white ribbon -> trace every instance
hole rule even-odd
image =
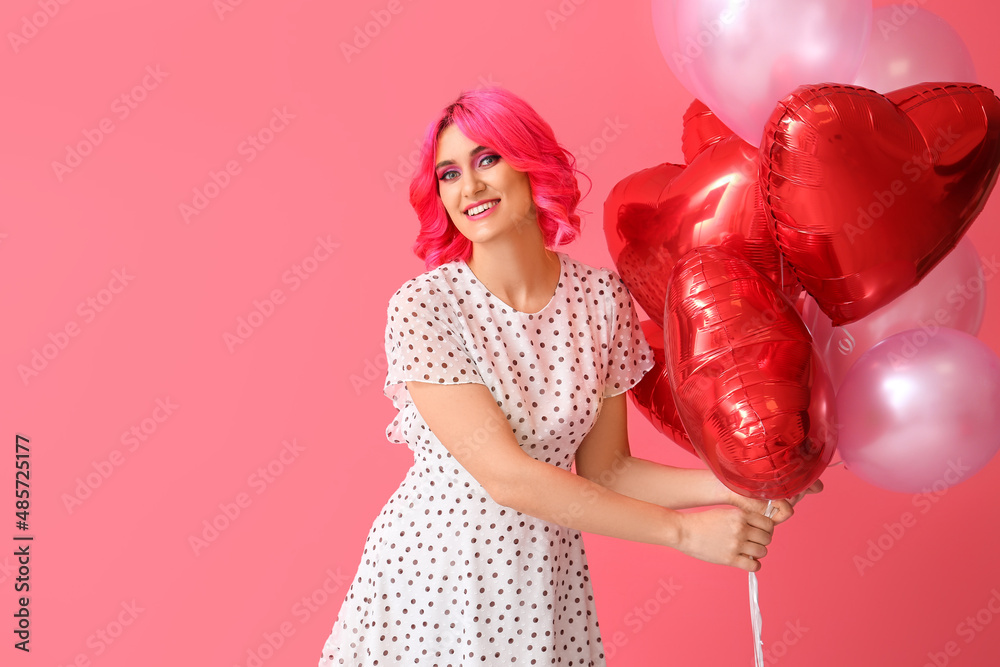
[[[762,618],[759,605],[758,596],[758,584],[755,572],[749,572],[749,588],[751,620],[754,643],[755,667],[764,667],[763,655],[762,628]],[[772,501],[769,500],[765,512],[765,516],[770,518],[772,511],[777,508],[772,507]]]

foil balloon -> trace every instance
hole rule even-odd
[[[721,247],[706,246],[694,249],[676,264],[670,280],[666,310],[666,361],[675,402],[694,449],[725,486],[741,495],[770,500],[789,498],[807,489],[821,474],[835,453],[837,435],[834,391],[810,335],[790,300],[782,294],[775,284],[738,256]]]
[[[608,246],[619,273],[634,298],[652,318],[662,317],[669,274],[679,258],[694,248],[703,245],[725,245],[743,256],[767,276],[784,287],[790,294],[801,291],[790,270],[783,262],[772,237],[767,217],[764,213],[757,175],[757,150],[736,136],[721,137],[704,134],[697,140],[690,141],[701,149],[687,167],[666,163],[630,174],[614,186],[605,203],[604,228]]]
[[[674,30],[673,39],[658,39],[669,66],[689,92],[706,103],[737,134],[754,146],[758,145],[766,121],[776,103],[804,82],[833,81],[853,81],[868,43],[872,14],[872,0],[657,0],[653,3],[673,5],[673,14],[666,10],[654,11],[654,20],[664,23],[656,32]]]
[[[990,89],[974,84],[928,83],[903,88],[885,95],[861,87],[833,84],[803,86],[780,102],[769,120],[760,152],[760,178],[765,208],[779,249],[804,287],[836,326],[859,320],[892,301],[919,282],[956,244],[979,214],[995,184],[1000,163],[1000,101]]]
[[[934,335],[940,327],[950,327],[976,336],[982,323],[986,304],[986,282],[996,273],[996,265],[991,261],[992,274],[986,275],[978,253],[968,235],[914,287],[885,306],[854,322],[838,327],[832,326],[830,319],[820,310],[813,299],[807,295],[802,310],[802,316],[825,360],[829,374],[835,388],[839,389],[851,367],[861,355],[889,336],[909,329],[921,329]]]
[[[735,134],[703,103],[696,99],[690,104],[683,117],[682,150],[686,163],[691,164],[697,156],[710,146]]]
[[[654,365],[628,393],[641,414],[663,435],[693,455],[697,455],[685,431],[675,404],[670,386],[665,357],[662,329],[651,320],[643,320],[640,324],[653,352]]]

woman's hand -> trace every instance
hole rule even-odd
[[[772,509],[771,516],[775,524],[783,523],[794,514],[793,506],[807,495],[821,492],[824,487],[822,480],[816,480],[809,488],[790,499],[772,501],[771,507]],[[732,491],[728,504],[755,513],[764,514],[767,507],[767,501],[743,496]]]
[[[762,567],[759,559],[767,554],[766,545],[771,542],[775,522],[759,513],[740,509],[726,509],[720,508],[682,514],[681,533],[678,548],[681,552],[707,562],[732,566],[754,573]]]
[[[698,559],[714,563],[733,566],[751,572],[757,572],[762,566],[759,560],[767,554],[767,546],[772,540],[774,526],[790,518],[794,512],[793,506],[807,495],[821,492],[825,485],[817,479],[809,488],[790,499],[772,500],[770,518],[764,515],[769,502],[730,492],[728,503],[738,509],[713,509],[700,512],[682,514],[682,529],[679,550]]]

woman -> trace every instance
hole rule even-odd
[[[428,129],[410,199],[422,225],[414,250],[429,270],[405,282],[389,300],[385,347],[389,364],[384,390],[400,412],[386,430],[388,440],[410,445],[415,463],[370,530],[361,561],[319,665],[605,665],[581,531],[672,547],[695,558],[756,572],[776,525],[789,518],[795,501],[778,501],[773,519],[763,516],[764,503],[733,494],[705,469],[679,469],[631,457],[627,435],[626,392],[654,365],[626,286],[615,272],[584,264],[550,248],[576,239],[580,229],[574,158],[557,143],[550,127],[527,103],[502,88],[463,93]],[[737,506],[683,514],[678,509],[722,504]]]

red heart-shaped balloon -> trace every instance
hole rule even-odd
[[[618,271],[633,297],[656,323],[661,325],[668,278],[677,260],[696,246],[725,244],[777,282],[785,284],[791,294],[800,290],[791,273],[782,263],[763,209],[757,174],[757,149],[734,135],[705,146],[688,167],[667,163],[633,173],[616,184],[605,203],[604,229],[608,245]]]
[[[733,131],[727,126],[703,103],[699,100],[695,99],[689,106],[683,117],[682,150],[686,163],[690,165],[698,155],[710,146],[734,135]]]
[[[807,489],[822,474],[836,447],[835,394],[821,358],[806,327],[791,301],[783,295],[776,285],[740,257],[719,246],[695,248],[676,264],[670,280],[666,315],[666,358],[673,396],[683,424],[695,450],[724,485],[740,494],[768,500],[789,498]]]
[[[654,365],[628,393],[641,414],[663,435],[693,455],[697,455],[687,435],[674,402],[667,369],[663,339],[665,333],[651,320],[642,320],[640,324],[653,352]]]
[[[760,178],[764,202],[778,246],[802,284],[836,326],[870,315],[919,282],[957,243],[981,210],[995,183],[1000,162],[1000,101],[990,89],[975,84],[923,83],[883,95],[861,87],[832,84],[802,86],[779,103],[769,121],[760,148]]]

